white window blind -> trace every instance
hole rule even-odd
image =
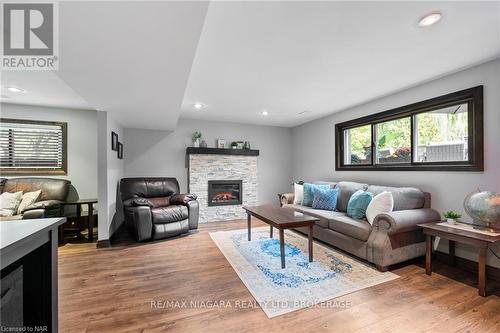
[[[55,170],[64,171],[65,165],[65,135],[66,123],[32,122],[2,119],[0,126],[0,166],[3,172],[36,170],[45,171]]]

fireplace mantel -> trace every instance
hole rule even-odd
[[[254,156],[259,156],[259,150],[247,149],[240,149],[218,148],[206,148],[188,147],[186,150],[186,155],[197,154],[204,154],[227,155],[233,155]]]

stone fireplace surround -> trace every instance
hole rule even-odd
[[[246,214],[242,208],[243,205],[256,205],[258,202],[258,150],[250,150],[207,148],[195,148],[189,147],[186,152],[188,167],[188,192],[198,195],[199,206],[200,223],[240,219],[245,218]],[[208,180],[241,180],[243,193],[242,205],[212,206],[208,206]]]

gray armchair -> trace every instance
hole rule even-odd
[[[174,178],[123,178],[120,183],[120,190],[123,206],[125,223],[129,230],[134,234],[137,241],[154,240],[176,236],[198,228],[199,211],[199,207],[196,195],[190,194],[180,194],[178,181]]]

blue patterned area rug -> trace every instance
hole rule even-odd
[[[398,278],[395,274],[388,272],[380,272],[370,265],[314,241],[314,259],[313,263],[308,263],[307,238],[300,234],[287,230],[285,232],[285,255],[286,269],[281,269],[279,237],[276,229],[273,238],[269,238],[269,227],[252,228],[252,241],[248,242],[246,229],[209,233],[213,240],[266,314],[270,318],[307,307],[372,286]]]

